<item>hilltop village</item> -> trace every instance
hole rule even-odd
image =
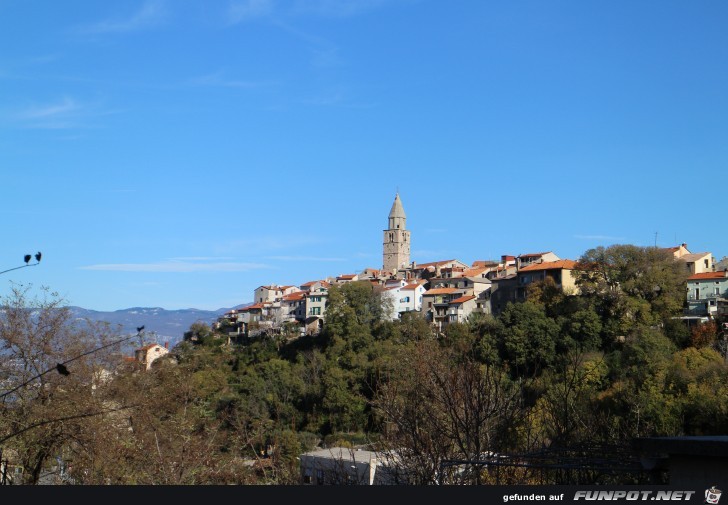
[[[344,274],[307,282],[299,286],[273,284],[257,287],[253,294],[254,303],[241,309],[228,312],[216,322],[215,329],[226,332],[231,338],[250,337],[277,331],[286,326],[295,326],[300,334],[314,335],[321,331],[325,322],[328,291],[331,286],[360,281],[369,282],[387,301],[386,305],[391,320],[399,320],[404,312],[419,312],[440,333],[450,323],[465,323],[472,313],[499,315],[509,302],[526,301],[528,287],[545,280],[566,294],[579,294],[575,273],[581,266],[573,259],[561,258],[553,251],[501,256],[500,260],[476,260],[469,265],[456,259],[451,259],[418,264],[410,259],[411,232],[406,227],[407,216],[398,193],[388,214],[388,227],[383,232],[382,269],[368,268],[358,273]],[[706,322],[711,318],[728,312],[728,273],[718,268],[711,252],[692,253],[684,242],[677,246],[663,249],[685,265],[688,284],[684,320]]]
[[[136,328],[141,347],[119,364],[115,338],[102,327],[74,328],[71,313],[47,306],[30,319],[22,291],[7,306],[6,324],[0,334],[20,350],[4,364],[6,400],[0,412],[0,482],[103,484],[588,484],[682,483],[687,487],[707,485],[727,473],[728,340],[726,259],[716,263],[710,252],[692,253],[685,244],[670,248],[615,245],[590,249],[576,259],[561,258],[553,251],[503,256],[497,261],[462,262],[456,259],[417,264],[410,259],[411,234],[400,195],[396,195],[383,234],[382,267],[299,284],[258,286],[253,304],[227,313],[213,325],[194,323],[176,346],[143,343],[144,325]],[[40,347],[60,350],[47,358],[41,376],[26,378]],[[43,388],[25,387],[40,378]]]

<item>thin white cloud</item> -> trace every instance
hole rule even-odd
[[[270,256],[266,258],[269,259],[283,261],[298,261],[329,262],[342,262],[347,260],[345,258],[331,257],[300,256]]]
[[[138,11],[129,17],[124,19],[109,19],[81,28],[82,32],[91,34],[114,33],[125,33],[145,29],[159,25],[164,21],[167,15],[166,3],[162,0],[147,0]]]
[[[66,129],[92,126],[89,120],[107,115],[116,113],[119,111],[106,110],[98,103],[90,103],[80,102],[76,99],[66,96],[59,100],[42,105],[32,105],[14,114],[12,120],[28,128],[51,129]]]
[[[80,105],[73,99],[65,96],[60,102],[42,106],[33,106],[25,110],[18,114],[18,118],[30,120],[52,118],[62,116],[66,117],[80,110]]]
[[[575,238],[580,239],[587,240],[610,241],[616,241],[625,240],[625,237],[621,237],[604,235],[574,235]]]
[[[349,109],[370,109],[377,106],[375,104],[367,103],[359,103],[348,101],[342,92],[338,91],[332,93],[319,96],[319,97],[308,99],[301,102],[303,105],[320,107],[335,107]]]
[[[297,236],[266,236],[247,239],[243,239],[235,240],[214,246],[214,252],[220,254],[232,254],[239,251],[248,254],[252,254],[270,252],[278,250],[294,250],[299,247],[321,243],[323,239],[313,236]]]
[[[348,17],[356,15],[381,7],[388,3],[392,3],[392,0],[297,0],[292,10],[297,13],[309,14],[313,14],[325,17]]]
[[[276,83],[268,81],[253,81],[229,79],[224,76],[223,72],[218,72],[212,74],[196,77],[190,80],[189,84],[196,86],[224,87],[233,88],[258,88],[271,86]]]
[[[274,9],[273,0],[245,0],[243,1],[237,1],[230,4],[227,14],[227,19],[230,24],[236,24],[253,19],[263,17],[272,13]]]
[[[155,263],[135,263],[103,264],[91,265],[79,267],[81,270],[104,271],[131,272],[179,273],[204,272],[242,272],[254,270],[258,270],[271,268],[267,265],[259,263],[235,262],[201,263],[188,261],[164,261]]]
[[[329,48],[317,49],[312,49],[312,65],[319,68],[328,68],[340,66],[344,63],[341,58],[337,47],[327,47]]]
[[[217,256],[212,257],[208,256],[190,256],[188,257],[177,257],[169,258],[168,261],[214,261],[231,260],[235,258],[228,256],[223,257]]]

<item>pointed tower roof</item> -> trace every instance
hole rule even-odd
[[[402,218],[406,219],[406,215],[403,208],[402,203],[399,197],[399,194],[397,193],[388,218]]]

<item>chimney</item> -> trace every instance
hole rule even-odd
[[[165,341],[164,346],[165,349],[168,349],[169,343],[168,341]]]

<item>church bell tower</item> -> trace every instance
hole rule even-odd
[[[406,216],[398,193],[397,193],[388,217],[388,229],[384,230],[383,251],[383,270],[390,273],[395,272],[399,269],[409,266],[410,262],[410,231],[406,230]]]

